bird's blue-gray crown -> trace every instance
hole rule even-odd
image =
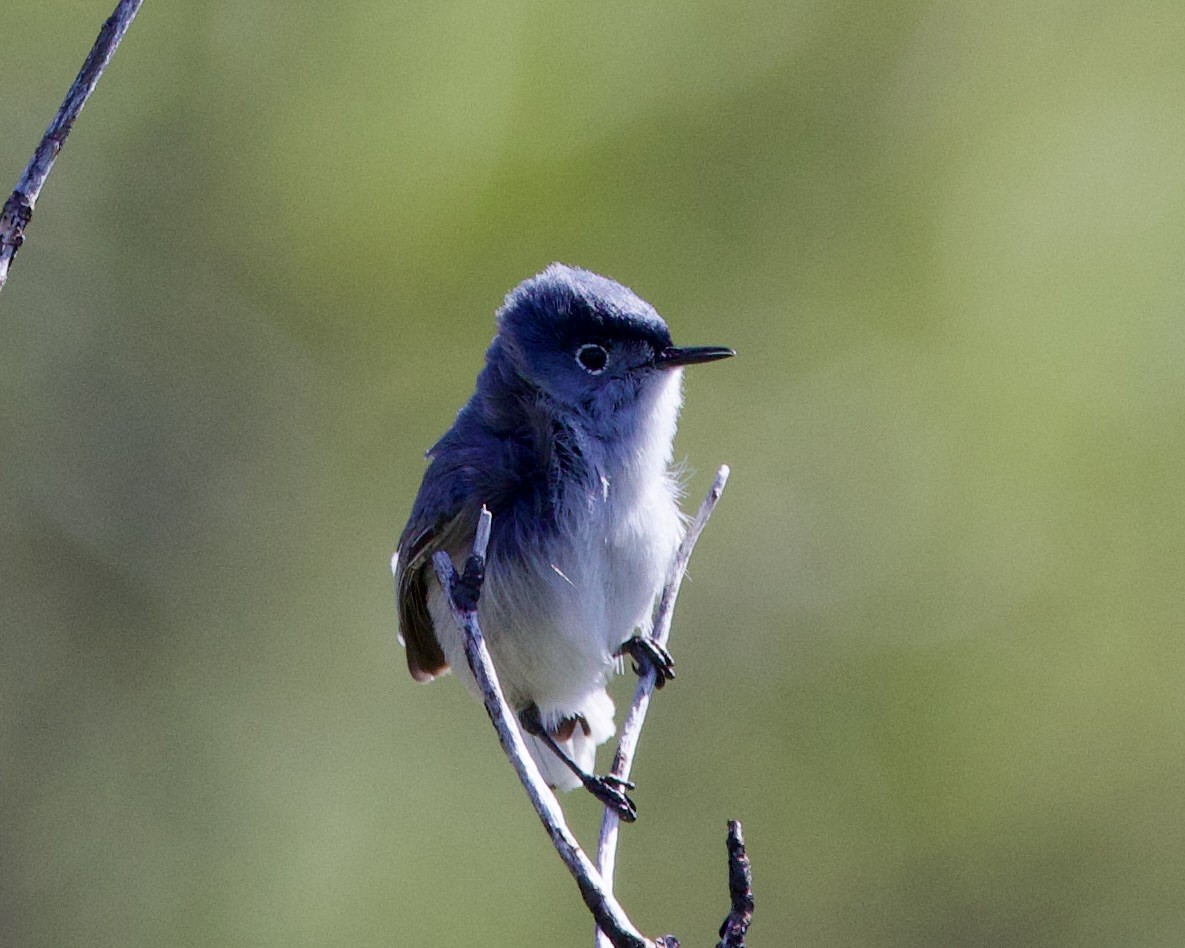
[[[720,347],[674,347],[666,324],[650,304],[618,282],[582,269],[555,264],[516,287],[507,297],[497,317],[498,332],[487,354],[487,367],[478,381],[478,393],[490,394],[491,385],[504,391],[525,387],[556,404],[594,417],[614,413],[644,394],[663,388],[661,378],[668,370],[734,355],[731,349]]]
[[[514,288],[497,314],[498,331],[486,354],[486,364],[478,378],[475,396],[458,422],[477,416],[493,432],[538,425],[545,414],[569,428],[576,426],[597,439],[618,439],[643,421],[649,404],[674,381],[669,370],[734,355],[733,350],[721,347],[674,347],[666,324],[650,304],[619,283],[586,270],[555,264]]]
[[[525,281],[509,293],[498,316],[499,327],[509,344],[520,350],[569,351],[588,341],[630,341],[648,344],[652,351],[660,351],[672,345],[667,325],[651,305],[620,283],[586,270],[555,263],[537,275]]]
[[[667,326],[652,306],[622,284],[583,269],[554,264],[510,292],[497,316],[498,332],[487,358],[505,384],[510,373],[556,404],[587,414],[601,415],[637,398],[656,369],[656,355],[669,349],[672,343]]]

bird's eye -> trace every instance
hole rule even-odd
[[[600,375],[606,367],[609,359],[608,351],[600,344],[582,344],[576,352],[575,358],[579,365],[592,375]]]

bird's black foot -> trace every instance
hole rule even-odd
[[[668,650],[652,638],[648,635],[631,637],[619,649],[618,655],[629,654],[634,660],[633,670],[641,678],[652,668],[655,673],[655,688],[662,688],[667,681],[676,678],[673,659]]]
[[[631,823],[637,820],[637,808],[633,801],[624,791],[635,789],[635,784],[628,780],[610,775],[599,776],[585,775],[582,779],[584,787],[595,797],[609,809],[615,812],[622,821]]]
[[[624,791],[635,789],[635,783],[612,775],[599,776],[587,773],[558,745],[557,735],[545,728],[538,706],[532,702],[519,712],[519,719],[524,731],[542,741],[551,751],[581,782],[584,787],[605,806],[615,812],[623,822],[634,822],[637,817],[637,807]],[[570,738],[577,719],[572,717],[572,724],[565,728]]]
[[[454,579],[451,590],[454,602],[464,612],[475,611],[485,577],[485,567],[484,560],[480,557],[471,555],[466,562],[464,569]]]

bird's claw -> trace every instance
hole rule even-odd
[[[462,572],[454,578],[451,591],[454,601],[462,612],[475,612],[485,576],[485,564],[484,559],[472,554],[468,559]]]
[[[633,636],[622,645],[619,654],[629,654],[634,660],[633,671],[641,678],[652,668],[655,675],[655,688],[662,688],[666,682],[675,678],[674,662],[672,656],[665,647],[649,636]]]
[[[542,738],[550,748],[579,778],[584,787],[605,806],[613,811],[625,822],[634,822],[638,816],[636,806],[625,791],[635,789],[635,784],[628,779],[611,774],[598,776],[586,773],[576,765],[555,745],[555,739],[544,727],[539,709],[535,703],[530,703],[519,712],[519,720],[525,732]]]
[[[631,823],[637,820],[637,809],[635,803],[624,791],[635,789],[635,784],[628,780],[611,775],[601,776],[588,776],[584,781],[585,788],[607,807],[615,812],[622,821]]]

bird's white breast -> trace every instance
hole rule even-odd
[[[648,632],[653,606],[685,527],[678,506],[678,486],[670,470],[672,443],[681,396],[680,372],[671,372],[649,399],[648,410],[634,437],[614,445],[595,459],[600,478],[594,489],[567,493],[549,540],[525,559],[503,561],[492,555],[479,607],[482,626],[508,699],[519,707],[533,700],[546,713],[571,713],[580,709],[591,693],[602,688],[615,663],[614,654],[638,628]],[[465,678],[469,678],[460,639],[438,590],[429,598],[435,629],[450,663]]]

